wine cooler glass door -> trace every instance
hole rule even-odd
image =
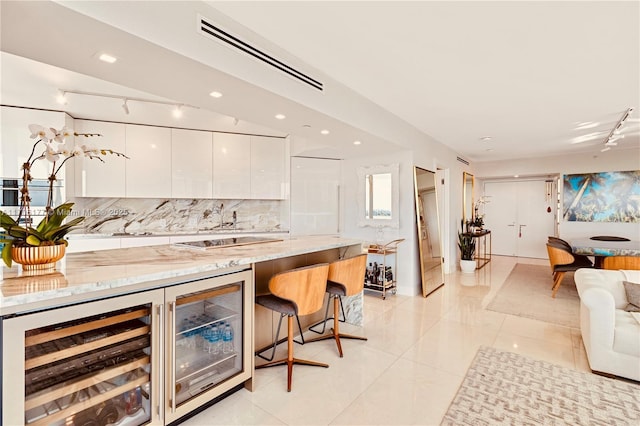
[[[249,371],[246,365],[246,358],[243,354],[247,346],[245,326],[249,323],[245,317],[245,300],[251,275],[246,273],[242,273],[206,279],[166,289],[175,295],[175,301],[167,297],[170,312],[169,316],[171,335],[171,371],[169,375],[169,397],[170,412],[178,414],[183,411],[190,411],[199,400],[210,400],[217,386]]]

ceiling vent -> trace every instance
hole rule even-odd
[[[202,16],[198,16],[198,32],[208,37],[223,43],[227,46],[240,51],[251,56],[292,77],[320,91],[323,91],[323,84],[291,66],[281,61],[240,39],[230,34],[226,31],[215,25]]]
[[[470,164],[469,161],[466,160],[460,157],[457,157],[457,161],[458,161],[466,165],[469,165]]]

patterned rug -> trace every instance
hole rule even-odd
[[[487,306],[488,310],[534,319],[572,328],[579,328],[579,311],[580,303],[573,276],[573,272],[566,273],[555,298],[552,298],[552,278],[549,266],[517,263],[494,298]]]
[[[441,424],[446,425],[583,425],[587,426],[640,425],[640,385],[573,370],[546,362],[534,360],[514,353],[505,352],[481,346]]]

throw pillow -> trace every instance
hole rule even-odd
[[[625,290],[628,303],[627,308],[626,306],[625,311],[630,312],[640,312],[640,284],[627,281],[623,281],[624,288]]]

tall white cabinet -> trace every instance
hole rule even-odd
[[[213,198],[224,199],[244,199],[251,198],[251,137],[248,135],[228,134],[222,133],[214,133],[213,140]]]
[[[97,159],[90,159],[86,157],[80,157],[73,159],[75,172],[75,196],[82,197],[125,197],[125,183],[126,169],[128,160],[114,155],[103,156],[104,162]],[[125,134],[125,125],[121,123],[100,122],[85,120],[75,120],[75,132],[80,133],[99,133],[101,137],[89,137],[79,136],[75,137],[77,145],[85,144],[96,148],[107,149],[122,153],[126,153]],[[67,187],[68,195],[73,194]]]
[[[126,124],[126,152],[128,157],[126,168],[126,196],[134,198],[171,198],[171,129],[158,127]]]
[[[29,124],[37,124],[47,127],[53,127],[59,130],[65,125],[65,114],[61,112],[47,111],[10,107],[1,107],[0,112],[1,116],[0,137],[1,156],[0,165],[0,177],[9,178],[22,178],[21,166],[27,160],[33,146],[37,139],[30,139]],[[51,171],[51,163],[46,160],[37,160],[30,171],[33,177],[39,179],[46,179]],[[37,152],[44,152],[44,145],[39,144]],[[58,175],[59,180],[64,177],[64,173]]]
[[[171,129],[171,186],[172,198],[213,198],[213,163],[212,159],[213,149],[213,137],[211,132],[179,129]]]
[[[250,164],[251,186],[251,198],[260,199],[285,199],[285,145],[282,139],[269,137],[252,136],[251,141]]]

